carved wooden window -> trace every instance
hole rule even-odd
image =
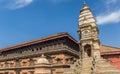
[[[14,63],[10,63],[10,67],[14,67]]]
[[[62,64],[62,59],[58,58],[56,59],[58,64]]]
[[[50,58],[47,58],[50,63],[52,63],[52,61],[53,63],[52,58],[48,57]]]
[[[8,54],[4,54],[4,57],[8,56],[6,55]]]
[[[32,49],[30,50],[34,52],[34,49]]]
[[[40,49],[36,48],[37,51]]]
[[[69,64],[70,62],[69,63],[69,58],[65,59],[67,61],[65,62]]]
[[[34,64],[35,64],[33,59],[30,59],[30,66],[34,66]]]
[[[3,68],[5,66],[2,64],[0,64],[1,68]]]
[[[40,47],[39,49],[41,50],[43,48]]]
[[[21,55],[22,52],[23,51],[19,51]]]
[[[35,65],[36,63],[37,65],[37,60],[33,60]]]
[[[27,66],[27,62],[23,61],[25,62],[21,62],[23,63],[23,66]]]

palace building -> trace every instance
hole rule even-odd
[[[1,49],[0,50],[0,74],[109,74],[120,74],[120,48],[113,47],[100,44],[100,41],[98,37],[99,31],[98,27],[97,27],[95,18],[94,17],[90,8],[84,2],[84,5],[82,9],[80,11],[80,15],[78,20],[79,28],[78,26],[79,41],[75,40],[72,36],[71,37],[68,33],[64,32],[49,36],[45,37],[35,40],[20,44],[13,46],[8,47]],[[99,72],[98,70],[99,68]]]
[[[71,65],[69,64],[73,64],[75,60],[79,58],[79,45],[78,45],[76,40],[72,38],[69,34],[65,33],[60,33],[58,34],[57,34],[43,38],[41,38],[37,40],[32,41],[17,45],[5,48],[0,50],[0,73],[13,74],[33,74],[34,72],[35,66],[36,68],[35,63],[36,65],[39,58],[40,58],[42,54],[44,54],[51,64],[53,71],[52,69],[53,74],[60,73],[61,73],[65,70],[62,68],[67,68]]]

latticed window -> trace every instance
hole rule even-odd
[[[27,66],[27,62],[24,61],[23,64],[23,66]]]
[[[53,63],[52,58],[48,57],[50,58],[47,58],[50,63],[52,63],[52,61]]]
[[[10,63],[10,67],[14,67],[14,63]]]
[[[62,64],[62,59],[58,58],[56,59],[58,64]]]
[[[0,66],[2,69],[4,65],[2,64],[0,64]]]

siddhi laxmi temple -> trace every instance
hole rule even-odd
[[[92,13],[92,10],[88,7],[86,3],[85,2],[81,10],[80,11],[80,15],[78,19],[78,30],[75,31],[77,31],[79,36],[79,40],[78,41],[76,40],[66,32],[59,33],[49,36],[44,37],[39,39],[27,42],[13,46],[8,47],[0,49],[0,74],[120,74],[120,48],[113,47],[109,46],[102,45],[98,36],[99,36],[99,30],[96,24],[96,21]]]

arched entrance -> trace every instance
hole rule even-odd
[[[91,57],[91,46],[89,45],[85,45],[84,47],[84,51],[85,57]]]

